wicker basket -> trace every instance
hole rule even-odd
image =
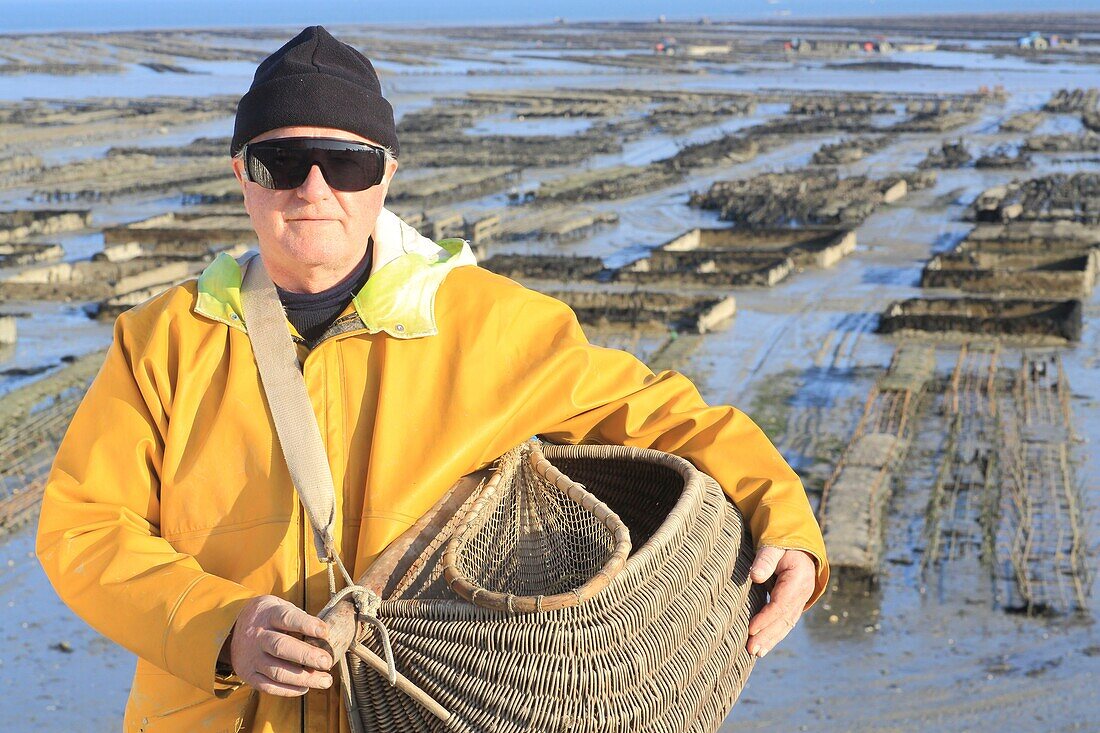
[[[355,728],[367,731],[716,731],[736,700],[755,660],[745,649],[748,620],[763,604],[763,591],[748,580],[753,548],[738,511],[714,481],[681,458],[656,451],[612,446],[526,445],[502,457],[492,473],[459,483],[434,509],[389,548],[358,582],[383,597],[376,616],[388,627],[396,669],[447,712],[433,714],[350,653]],[[357,636],[364,646],[378,650],[381,641],[372,625],[359,624]]]
[[[754,660],[745,650],[749,617],[762,605],[764,591],[747,580],[753,548],[737,510],[714,481],[680,458],[655,451],[605,446],[521,446],[502,457],[491,476],[460,481],[439,503],[388,548],[356,583],[337,554],[334,535],[335,491],[324,446],[275,288],[259,256],[248,262],[241,285],[242,303],[264,391],[295,488],[313,531],[319,561],[326,563],[332,595],[321,614],[331,625],[324,645],[339,661],[342,697],[353,731],[582,731],[716,731],[740,692]],[[337,591],[337,568],[345,584]]]

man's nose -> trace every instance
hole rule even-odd
[[[300,197],[308,201],[318,201],[328,197],[331,193],[331,189],[324,177],[321,170],[317,164],[313,164],[306,178],[301,185],[297,188],[297,192]]]

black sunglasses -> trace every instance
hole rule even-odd
[[[270,190],[284,190],[295,189],[304,183],[313,165],[318,165],[330,188],[342,191],[362,191],[382,182],[385,169],[385,149],[374,145],[332,138],[292,137],[273,139],[247,144],[243,147],[246,179]]]

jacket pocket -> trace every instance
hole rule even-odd
[[[218,698],[156,668],[143,660],[139,660],[125,714],[124,733],[189,733],[196,731],[215,733],[240,733],[249,729],[255,714],[258,695],[252,688],[242,687],[224,698]]]

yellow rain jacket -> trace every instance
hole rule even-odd
[[[348,730],[335,688],[292,699],[258,694],[234,678],[215,678],[216,657],[242,606],[253,596],[274,593],[316,614],[328,599],[327,583],[282,456],[243,322],[239,290],[244,265],[222,254],[199,276],[119,316],[106,361],[71,423],[54,463],[43,498],[37,545],[39,559],[61,598],[94,628],[139,656],[125,716],[125,731],[261,731],[327,733]],[[717,479],[747,517],[757,543],[807,550],[817,561],[816,601],[829,578],[823,541],[799,479],[752,420],[732,407],[708,407],[688,379],[669,370],[656,375],[628,353],[590,345],[568,306],[477,267],[461,239],[432,243],[385,209],[376,228],[372,276],[314,349],[298,345],[306,383],[326,448],[336,489],[336,541],[357,577],[383,549],[428,510],[460,476],[484,466],[534,434],[555,442],[594,442],[650,447],[681,455]]]

